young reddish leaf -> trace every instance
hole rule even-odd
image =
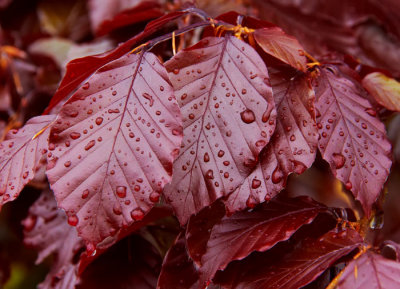
[[[225,214],[225,207],[223,203],[219,201],[217,201],[210,206],[203,208],[198,214],[194,215],[189,219],[186,230],[186,241],[188,253],[191,258],[195,262],[197,266],[201,266],[201,259],[206,251],[207,247],[207,243],[210,237],[211,231],[214,226],[220,221]]]
[[[306,71],[307,58],[305,57],[304,48],[300,44],[296,38],[287,34],[281,29],[278,27],[268,27],[270,28],[256,29],[253,35],[256,41],[265,52],[273,56],[297,69],[302,71]]]
[[[344,183],[346,188],[352,191],[354,195],[361,203],[366,213],[370,214],[372,204],[377,198],[389,173],[391,162],[389,158],[390,152],[390,144],[387,140],[384,125],[380,122],[370,104],[363,96],[364,91],[361,86],[344,75],[334,66],[327,66],[320,69],[321,74],[315,89],[317,100],[316,106],[317,110],[317,125],[320,133],[319,146],[322,156],[329,164],[335,176]]]
[[[90,265],[80,277],[80,282],[75,289],[104,289],[115,288],[138,289],[152,289],[156,288],[157,280],[160,272],[162,260],[161,257],[152,245],[138,235],[133,235],[122,240],[112,247],[104,254]]]
[[[50,134],[50,148],[53,154],[48,167],[47,175],[60,207],[65,209],[69,217],[69,223],[77,226],[80,236],[88,242],[94,245],[136,220],[141,220],[159,198],[164,185],[171,180],[172,170],[172,163],[177,154],[182,136],[181,132],[180,113],[164,68],[153,53],[143,53],[139,55],[129,54],[104,66],[96,72],[82,88],[76,92],[62,108]]]
[[[198,274],[197,270],[193,262],[188,255],[186,244],[185,236],[182,232],[177,238],[175,242],[172,246],[168,251],[165,257],[163,262],[161,272],[158,280],[157,289],[168,289],[172,288],[177,289],[199,289],[199,285]]]
[[[159,17],[163,15],[159,1],[119,1],[105,2],[107,3],[91,0],[89,3],[90,8],[89,13],[92,25],[92,28],[95,32],[97,36],[101,36],[107,34],[112,31],[119,28],[137,23]]]
[[[285,248],[285,251],[281,250],[280,255],[272,255],[273,251],[258,255],[252,255],[244,260],[239,262],[232,263],[225,271],[218,274],[215,281],[228,289],[254,289],[264,288],[275,289],[279,288],[290,289],[295,289],[303,287],[314,280],[323,272],[342,257],[348,254],[359,246],[362,242],[362,237],[355,231],[351,229],[346,229],[342,231],[335,229],[318,238],[306,238],[294,245],[292,250]]]
[[[35,117],[31,119],[19,130],[13,130],[8,133],[4,141],[0,145],[0,210],[3,204],[16,199],[21,191],[27,183],[33,179],[38,169],[46,163],[44,155],[47,151],[49,131],[47,128],[56,117],[53,115]]]
[[[271,248],[277,243],[288,239],[303,225],[311,223],[320,212],[324,212],[327,208],[315,202],[310,199],[304,198],[291,199],[282,197],[278,197],[267,204],[261,209],[250,212],[246,211],[239,212],[229,217],[225,217],[211,229],[211,234],[208,242],[206,251],[201,260],[202,265],[200,268],[200,280],[201,284],[205,284],[213,278],[217,270],[224,270],[229,263],[234,260],[239,260],[244,258],[254,251],[265,251]]]
[[[336,286],[332,288],[343,289],[379,288],[392,289],[400,288],[400,280],[398,276],[400,276],[400,263],[387,259],[382,256],[372,252],[368,251],[356,259],[351,261],[343,271]]]
[[[382,73],[378,72],[374,72],[367,75],[362,79],[362,84],[366,89],[374,98],[379,104],[385,107],[390,110],[396,111],[400,111],[400,83],[394,79],[386,76]]]
[[[46,189],[34,204],[30,207],[28,217],[23,221],[24,231],[24,243],[29,246],[33,247],[39,251],[38,257],[35,264],[40,263],[51,254],[55,254],[55,258],[51,270],[44,281],[39,286],[39,288],[74,288],[74,284],[78,281],[75,272],[75,266],[73,262],[74,255],[78,253],[84,246],[83,241],[79,238],[75,229],[67,224],[67,217],[63,211],[57,208],[57,204],[51,191]]]
[[[182,111],[184,127],[184,138],[178,158],[174,165],[174,175],[172,183],[163,190],[168,202],[172,204],[181,223],[184,224],[192,214],[196,213],[213,202],[218,198],[229,194],[244,181],[256,164],[259,152],[268,142],[274,130],[276,114],[267,70],[261,58],[252,47],[232,36],[222,38],[210,37],[204,39],[194,46],[180,52],[165,64],[174,87]]]
[[[317,129],[315,121],[314,104],[315,95],[305,75],[300,75],[294,76],[286,72],[285,73],[270,69],[270,76],[278,115],[276,123],[276,130],[269,143],[260,156],[260,161],[255,169],[240,186],[229,196],[225,202],[228,211],[231,213],[244,209],[248,207],[252,208],[259,203],[272,198],[284,188],[286,181],[288,175],[294,172],[300,174],[314,162],[317,148]]]

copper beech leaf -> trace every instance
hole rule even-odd
[[[365,76],[362,81],[362,84],[365,88],[374,98],[379,104],[390,110],[395,111],[400,111],[400,83],[394,79],[387,76],[380,72],[374,72]]]
[[[276,114],[267,70],[261,58],[252,47],[232,36],[228,36],[221,38],[207,37],[194,46],[180,52],[165,64],[170,76],[183,116],[184,137],[179,155],[174,165],[174,173],[173,182],[163,191],[167,199],[174,208],[181,223],[185,224],[189,217],[222,196],[226,196],[242,183],[256,165],[259,152],[268,142],[274,130]]]
[[[168,251],[164,259],[160,275],[158,281],[157,288],[162,289],[168,289],[172,288],[177,289],[199,289],[198,274],[196,267],[187,252],[185,234],[179,234],[174,243]]]
[[[315,86],[317,115],[317,125],[320,133],[319,148],[323,158],[329,163],[334,175],[345,184],[346,188],[352,191],[354,195],[361,203],[365,211],[369,215],[373,203],[377,198],[389,173],[391,162],[389,158],[391,146],[386,137],[384,125],[379,120],[369,102],[363,97],[364,91],[360,85],[343,74],[335,66],[326,66],[320,69],[321,74]]]
[[[55,193],[59,206],[66,210],[71,225],[76,225],[80,236],[88,242],[95,245],[107,237],[114,234],[121,228],[129,225],[136,220],[141,220],[159,198],[161,192],[166,183],[170,182],[172,173],[172,163],[178,152],[182,136],[182,131],[179,108],[176,102],[166,71],[154,54],[150,53],[126,55],[102,67],[76,92],[62,108],[50,133],[50,147],[52,154],[47,173],[50,184]]]
[[[148,23],[143,31],[110,51],[100,54],[74,59],[67,64],[65,74],[56,92],[50,102],[44,113],[47,114],[61,102],[71,93],[79,87],[82,82],[89,77],[98,69],[109,62],[119,58],[133,49],[135,45],[137,45],[145,39],[157,31],[163,26],[171,21],[172,21],[187,13],[183,11],[174,11],[163,16]]]
[[[322,212],[326,212],[327,208],[315,202],[308,198],[301,198],[293,199],[282,197],[278,197],[267,204],[263,207],[250,212],[246,211],[239,212],[229,217],[225,216],[211,230],[205,254],[201,257],[200,278],[201,284],[205,284],[213,278],[217,270],[224,270],[229,263],[234,260],[239,260],[244,258],[254,251],[265,251],[271,248],[277,243],[289,239],[301,226],[311,223],[318,214]]]
[[[74,288],[74,285],[78,282],[78,278],[75,273],[76,267],[73,261],[74,255],[79,253],[80,250],[84,248],[84,242],[78,236],[75,228],[67,224],[67,217],[64,211],[58,209],[54,196],[50,190],[45,190],[34,204],[30,207],[28,217],[23,221],[24,231],[24,243],[28,246],[35,248],[39,251],[38,257],[36,261],[37,264],[43,262],[44,259],[53,254],[55,257],[51,269],[46,278],[38,287],[44,289],[51,288]]]
[[[383,288],[388,289],[395,289],[400,288],[400,263],[389,259],[387,259],[382,256],[372,252],[368,251],[356,259],[351,261],[343,271],[338,281],[337,285],[332,287],[339,289],[359,289],[363,288],[374,289],[379,289]]]
[[[19,194],[26,184],[33,179],[38,169],[47,163],[45,153],[47,152],[49,131],[47,128],[56,117],[53,115],[35,117],[29,120],[23,127],[18,130],[11,130],[6,136],[4,141],[0,143],[0,210],[4,203],[11,201],[17,198]]]
[[[283,72],[270,68],[271,83],[273,90],[277,111],[276,129],[272,137],[270,142],[260,155],[260,161],[257,165],[256,169],[248,176],[241,186],[236,189],[225,201],[228,212],[232,213],[248,207],[252,208],[259,203],[272,198],[284,188],[286,181],[288,175],[294,172],[300,174],[314,162],[316,153],[318,139],[317,129],[315,121],[315,112],[314,104],[315,96],[307,78],[305,75],[293,75],[287,71]]]
[[[354,229],[346,229],[342,230],[334,229],[318,238],[308,237],[299,241],[294,245],[283,247],[257,255],[252,255],[244,260],[239,262],[234,262],[225,270],[217,275],[215,282],[222,285],[223,288],[230,289],[255,289],[263,288],[276,289],[280,288],[285,289],[297,289],[306,285],[314,280],[339,259],[352,251],[362,244],[362,238]]]
[[[300,44],[296,38],[285,33],[281,28],[277,27],[269,27],[267,28],[257,29],[253,34],[256,41],[265,52],[273,56],[297,69],[303,71],[307,71],[307,59],[305,56],[304,48]]]

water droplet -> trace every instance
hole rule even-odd
[[[225,153],[223,150],[219,150],[218,155],[217,153],[218,157],[223,157]]]
[[[120,205],[118,204],[120,203],[115,203],[113,207],[113,210],[114,214],[119,215],[123,214],[122,213],[122,209]]]
[[[97,117],[95,121],[95,122],[97,125],[101,125],[103,121],[103,118],[101,117]]]
[[[375,117],[377,113],[376,112],[375,110],[371,108],[367,108],[365,111],[371,116]]]
[[[255,143],[257,147],[263,147],[267,144],[265,140],[259,140]]]
[[[204,159],[203,157],[204,161],[205,162],[209,162],[210,160],[209,154],[206,152],[204,155]]]
[[[86,90],[90,88],[90,84],[91,83],[87,82],[82,86],[82,89]]]
[[[246,202],[246,206],[249,208],[251,208],[251,209],[255,207],[257,203],[254,197],[250,196],[249,196]]]
[[[66,161],[64,164],[65,167],[70,167],[71,165],[71,161]]]
[[[92,148],[95,144],[95,140],[93,140],[89,141],[89,143],[85,146],[85,150],[87,151]]]
[[[253,111],[249,109],[245,109],[247,110],[242,111],[240,114],[242,121],[248,124],[249,124],[255,121],[255,116]]]
[[[160,195],[160,194],[156,192],[152,192],[149,197],[150,201],[155,203],[159,201]]]
[[[139,221],[143,219],[144,215],[143,211],[140,209],[135,209],[131,211],[131,215],[132,219],[137,220],[135,221]]]
[[[77,225],[79,221],[78,217],[76,215],[72,215],[68,217],[68,221],[67,219],[69,225],[73,226],[77,226]]]
[[[24,180],[25,179],[28,177],[29,173],[29,171],[25,171],[22,176]]]
[[[352,188],[352,184],[349,180],[347,183],[346,181],[345,187],[348,191],[349,190]]]
[[[208,170],[206,173],[206,177],[209,179],[214,179],[213,171],[212,170]]]
[[[160,91],[164,91],[164,87],[162,86],[160,86]]]
[[[86,199],[89,195],[89,191],[90,190],[86,189],[82,192],[82,199]]]
[[[283,178],[284,177],[283,173],[278,166],[277,166],[273,172],[272,175],[271,179],[274,184],[276,184],[280,182]]]
[[[181,100],[184,100],[187,96],[187,94],[185,93],[181,95]]]
[[[124,186],[117,186],[116,191],[117,196],[121,198],[125,198],[126,196],[126,189],[128,189]]]
[[[290,137],[290,141],[295,141],[296,139],[295,135],[291,135]]]
[[[256,189],[261,186],[261,181],[257,179],[253,179],[252,182],[252,189]]]
[[[345,159],[346,160],[344,156],[340,153],[333,153],[332,158],[333,158],[333,162],[337,170],[338,169],[339,169],[343,167],[345,163]]]
[[[71,139],[75,140],[79,138],[81,135],[80,133],[76,132],[72,132],[70,135]]]
[[[242,89],[242,94],[246,94],[247,92],[247,90],[246,89]]]
[[[154,103],[154,101],[151,95],[147,93],[143,93],[142,96],[149,101],[149,106],[152,107]]]
[[[195,117],[196,116],[192,113],[189,114],[189,119],[194,119]]]
[[[173,72],[175,75],[179,74],[180,70],[176,68],[176,69],[173,70]]]

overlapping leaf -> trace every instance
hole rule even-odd
[[[133,235],[122,240],[112,247],[104,254],[90,265],[80,277],[80,282],[76,289],[107,289],[114,288],[137,289],[152,289],[156,288],[157,278],[160,272],[162,260],[161,257],[152,245],[144,239],[137,235]]]
[[[55,255],[54,263],[50,272],[39,288],[73,288],[77,281],[77,277],[75,273],[76,268],[73,262],[74,255],[78,253],[84,246],[83,241],[77,235],[75,228],[67,225],[67,217],[63,211],[57,208],[57,204],[51,191],[45,190],[34,204],[30,208],[28,217],[23,221],[25,238],[24,239],[25,244],[33,247],[39,251],[38,257],[35,263],[40,263],[51,254]]]
[[[256,168],[247,178],[242,185],[231,194],[225,202],[228,211],[231,212],[239,211],[247,207],[253,207],[259,203],[272,198],[283,189],[288,175],[294,172],[300,174],[307,168],[311,166],[315,158],[318,140],[317,129],[315,121],[314,104],[315,95],[305,75],[300,75],[294,76],[286,71],[280,72],[271,68],[270,71],[271,82],[278,115],[276,123],[276,130],[265,150],[261,153],[260,160]]]
[[[193,262],[188,255],[186,245],[185,235],[181,233],[177,238],[175,242],[172,246],[167,253],[164,259],[160,275],[158,281],[157,288],[162,289],[168,289],[172,288],[177,289],[199,289],[198,274],[197,270]]]
[[[317,111],[317,125],[320,133],[319,146],[322,156],[330,165],[335,176],[344,183],[346,188],[352,191],[355,197],[361,202],[366,213],[369,214],[373,203],[377,198],[388,175],[391,164],[390,156],[390,145],[386,138],[384,125],[380,122],[370,104],[363,96],[364,91],[356,82],[346,77],[335,66],[327,66],[321,69],[321,75],[315,88],[317,100],[316,105]]]
[[[275,57],[297,69],[303,71],[307,70],[306,63],[307,65],[307,60],[305,56],[304,48],[300,44],[296,38],[287,34],[281,29],[278,27],[268,27],[270,28],[256,29],[253,35],[256,41],[265,52]]]
[[[374,98],[379,104],[385,107],[390,110],[396,111],[400,111],[400,83],[394,79],[387,76],[380,72],[375,72],[367,75],[362,79],[362,84],[366,89]]]
[[[320,212],[326,211],[326,207],[305,198],[292,199],[281,197],[273,200],[262,208],[262,209],[250,212],[246,211],[239,212],[229,217],[225,217],[211,229],[211,234],[207,244],[206,251],[201,260],[200,275],[201,284],[205,284],[214,277],[217,270],[223,270],[232,260],[239,260],[244,258],[254,251],[265,251],[271,248],[277,243],[286,240],[302,226],[311,223]]]
[[[341,289],[359,289],[363,288],[378,289],[378,288],[393,289],[400,288],[400,263],[385,258],[373,252],[367,252],[349,263],[339,278],[338,284],[332,288]]]
[[[50,138],[50,147],[52,154],[47,173],[51,186],[55,193],[59,205],[67,211],[69,224],[77,225],[79,234],[88,242],[94,245],[136,220],[141,220],[158,199],[164,185],[170,181],[172,173],[172,163],[176,155],[182,138],[179,108],[177,104],[165,70],[153,53],[143,53],[139,55],[132,54],[127,55],[104,66],[95,73],[83,87],[74,94],[61,110],[55,124],[52,128]]]
[[[174,165],[174,175],[172,184],[167,187],[164,193],[174,208],[181,223],[185,224],[189,217],[222,196],[229,194],[242,183],[257,163],[258,155],[261,150],[268,142],[275,127],[275,111],[271,88],[268,84],[268,72],[260,57],[251,46],[231,36],[227,36],[223,38],[207,37],[194,46],[180,52],[166,64],[183,115],[184,131],[184,138],[178,158]]]
[[[46,163],[46,156],[48,144],[49,129],[46,128],[56,117],[52,115],[47,116],[40,116],[30,119],[20,130],[13,130],[7,134],[6,138],[0,145],[0,208],[5,203],[13,200],[17,198],[22,189],[29,181],[33,179],[38,169]]]
[[[362,241],[361,236],[355,231],[351,229],[347,229],[340,231],[335,229],[318,238],[306,238],[301,241],[291,249],[283,246],[279,252],[270,251],[263,254],[253,255],[240,262],[235,262],[217,276],[216,283],[221,284],[223,288],[230,289],[255,289],[263,288],[276,289],[280,288],[285,289],[295,289],[303,287],[314,280],[337,260],[348,254],[360,245]]]

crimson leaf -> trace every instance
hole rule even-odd
[[[57,204],[51,191],[46,189],[34,204],[30,207],[28,217],[23,221],[25,238],[24,243],[29,246],[33,247],[39,251],[38,257],[35,263],[40,263],[51,254],[55,254],[55,258],[50,272],[38,288],[74,288],[74,284],[78,281],[75,272],[75,266],[73,262],[74,255],[84,246],[83,241],[77,235],[75,228],[67,225],[67,217],[63,211],[57,208]]]
[[[117,1],[107,2],[92,0],[89,3],[89,13],[93,30],[94,30],[97,36],[104,35],[118,28],[134,24],[140,22],[159,17],[159,16],[163,15],[159,1]]]
[[[201,284],[205,284],[212,279],[217,270],[223,270],[232,260],[239,260],[244,258],[254,251],[265,251],[271,248],[277,243],[289,239],[301,226],[311,223],[320,212],[324,212],[327,208],[307,198],[301,198],[293,199],[282,197],[278,197],[267,204],[261,209],[250,212],[245,211],[239,212],[229,217],[225,217],[211,229],[211,234],[207,244],[207,249],[201,260],[200,275]]]
[[[207,37],[194,46],[180,52],[165,64],[170,76],[183,116],[184,138],[179,155],[174,165],[174,176],[171,184],[165,188],[164,193],[176,212],[178,218],[183,225],[192,214],[199,212],[202,208],[209,205],[218,198],[227,195],[243,182],[257,162],[259,152],[268,142],[275,127],[275,111],[271,88],[268,84],[268,72],[261,58],[252,47],[232,36],[227,36],[223,38]]]
[[[356,259],[351,261],[344,270],[340,277],[337,286],[334,288],[341,289],[345,289],[349,288],[353,289],[368,288],[377,288],[394,289],[400,287],[400,280],[398,276],[400,276],[400,263],[385,258],[375,253],[368,251]]]
[[[284,247],[278,254],[272,254],[272,251],[263,254],[253,255],[243,261],[232,263],[224,272],[217,275],[216,282],[222,284],[223,288],[236,289],[247,289],[264,288],[275,289],[279,288],[292,289],[297,289],[311,282],[334,263],[335,261],[348,254],[360,245],[362,241],[362,237],[352,229],[339,230],[335,229],[318,238],[306,238],[297,243],[292,250]]]
[[[4,141],[0,145],[0,210],[4,203],[11,201],[17,198],[22,189],[29,181],[33,179],[38,169],[46,163],[44,155],[47,152],[49,131],[47,128],[56,117],[53,115],[35,117],[31,119],[19,130],[13,130],[8,133]]]
[[[299,70],[305,71],[307,70],[306,63],[307,65],[307,60],[305,56],[304,49],[300,44],[297,39],[292,36],[286,34],[283,30],[278,27],[268,27],[270,28],[257,29],[254,33],[254,37],[260,47],[267,53],[277,58],[286,63]]]
[[[315,121],[314,104],[315,95],[305,75],[298,75],[285,71],[281,71],[271,68],[270,71],[271,82],[278,115],[276,123],[276,130],[265,150],[261,153],[260,160],[256,168],[247,178],[242,185],[231,194],[225,202],[228,211],[232,213],[248,207],[252,208],[259,203],[272,198],[283,189],[288,175],[294,172],[300,174],[314,162],[317,146],[317,129]]]
[[[361,203],[366,213],[370,214],[372,204],[376,200],[389,173],[391,162],[389,158],[391,145],[387,140],[384,125],[380,122],[370,104],[363,96],[364,91],[360,85],[344,75],[334,66],[326,66],[320,69],[321,74],[315,89],[317,100],[316,104],[317,112],[317,125],[320,133],[319,148],[323,158],[328,162],[335,176],[344,183],[346,188],[352,191],[354,195]]]
[[[172,288],[177,289],[198,289],[199,287],[197,270],[193,262],[188,255],[186,245],[185,235],[181,233],[177,238],[175,242],[172,246],[168,251],[164,259],[160,275],[158,281],[157,288],[162,289],[168,289]]]
[[[66,210],[71,225],[76,225],[81,238],[94,245],[136,220],[141,220],[159,198],[164,185],[170,181],[172,173],[172,163],[177,154],[181,138],[180,113],[164,68],[153,53],[142,53],[139,55],[131,54],[109,63],[97,71],[81,89],[76,92],[62,108],[50,134],[50,148],[53,153],[47,173],[51,186],[55,193],[59,206]]]

